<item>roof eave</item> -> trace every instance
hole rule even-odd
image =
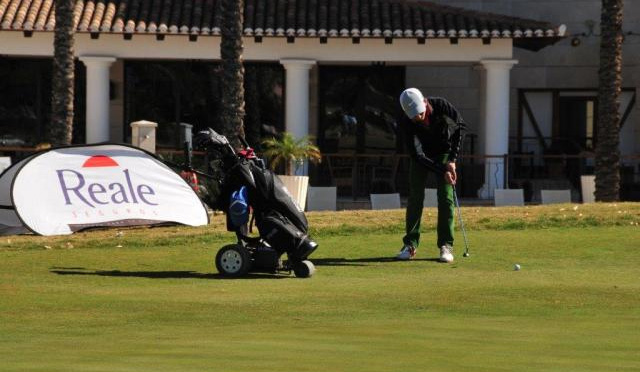
[[[566,38],[566,36],[558,36],[554,37],[534,38],[513,38],[513,46],[515,47],[524,49],[536,52],[544,48],[555,44],[562,39]]]

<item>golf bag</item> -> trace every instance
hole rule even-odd
[[[238,238],[238,244],[250,248],[253,258],[253,266],[279,266],[280,263],[258,262],[261,256],[274,256],[264,253],[270,249],[275,251],[277,257],[286,253],[295,271],[295,265],[305,260],[318,246],[308,235],[308,222],[303,212],[293,199],[280,179],[270,170],[265,167],[264,163],[245,142],[245,149],[236,152],[225,137],[208,128],[194,136],[194,147],[207,150],[208,156],[221,159],[222,174],[223,176],[217,208],[225,211],[227,230],[235,232]],[[258,239],[248,235],[253,220],[259,232]]]

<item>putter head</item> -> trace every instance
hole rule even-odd
[[[463,255],[463,257],[468,257],[471,255],[467,252],[466,251]]]

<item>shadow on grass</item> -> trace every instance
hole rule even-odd
[[[280,274],[256,273],[250,273],[241,277],[229,277],[223,276],[217,273],[200,273],[192,271],[131,271],[109,270],[90,270],[82,268],[63,268],[55,267],[50,269],[50,272],[59,275],[101,276],[114,277],[131,277],[155,279],[210,279],[227,280],[250,279],[283,279],[293,277]]]
[[[400,261],[393,257],[370,257],[368,258],[357,258],[353,259],[341,258],[332,258],[310,259],[316,266],[367,266],[368,263],[382,263],[409,262],[407,261]],[[410,261],[425,261],[438,262],[438,258],[424,258],[420,259],[413,259]]]

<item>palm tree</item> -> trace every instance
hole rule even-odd
[[[244,94],[244,69],[242,59],[243,48],[242,35],[244,0],[222,0],[221,43],[220,48],[222,67],[222,104],[221,113],[222,133],[236,145],[238,144],[237,135],[244,136],[244,129],[243,122],[245,113]]]
[[[623,15],[623,0],[602,0],[601,17],[601,34],[600,57],[598,102],[598,123],[595,168],[595,197],[597,201],[619,201],[620,179],[620,165],[619,134],[621,117],[619,112],[621,88],[622,50],[623,35],[622,31]]]
[[[281,164],[285,164],[285,175],[293,175],[293,165],[300,166],[306,159],[318,164],[321,160],[321,153],[317,146],[313,145],[309,136],[304,137],[296,140],[290,132],[284,132],[281,138],[270,138],[263,141],[264,150],[263,155],[270,160],[270,168],[275,169]]]
[[[54,53],[52,75],[52,116],[49,131],[49,139],[52,144],[71,144],[74,114],[74,84],[75,64],[74,55],[74,20],[73,16],[74,0],[55,0],[55,9]]]
[[[245,102],[246,106],[244,122],[244,132],[248,143],[257,145],[254,148],[257,152],[261,152],[260,144],[261,130],[261,98],[259,90],[259,80],[264,78],[259,76],[259,72],[256,66],[248,66],[245,70]]]

